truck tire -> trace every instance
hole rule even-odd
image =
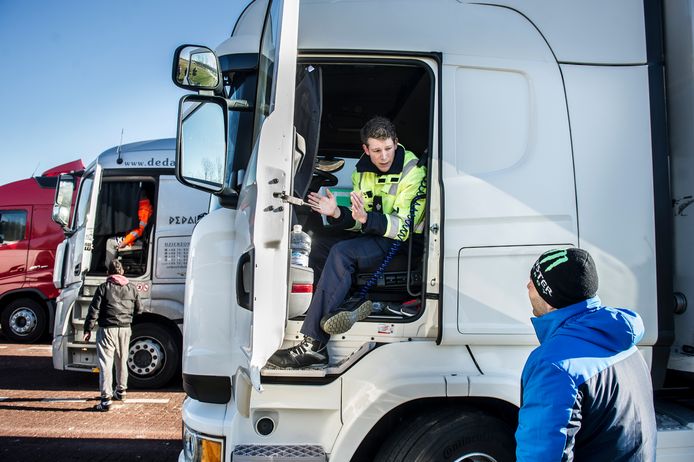
[[[397,428],[395,432],[383,445],[375,458],[376,462],[396,462],[400,461],[423,462],[510,462],[515,461],[515,445],[514,430],[505,422],[482,412],[462,409],[444,409],[419,415]]]
[[[153,323],[148,322],[133,325],[128,355],[129,385],[136,388],[160,388],[167,384],[174,376],[178,370],[181,358],[180,348],[173,333],[166,327]]]
[[[21,343],[33,343],[37,341],[45,334],[47,325],[47,317],[45,308],[38,302],[30,298],[21,298],[13,301],[6,305],[0,315],[0,323],[3,333],[9,340]]]

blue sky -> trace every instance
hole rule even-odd
[[[236,19],[249,0],[90,0],[39,1],[35,0],[0,0],[0,55],[3,63],[0,75],[0,100],[3,110],[0,119],[0,185],[42,172],[56,165],[80,158],[87,164],[103,151],[119,143],[123,128],[123,143],[175,136],[178,99],[186,92],[170,82],[172,56],[176,47],[184,43],[201,44],[214,48],[229,36]]]

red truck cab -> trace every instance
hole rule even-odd
[[[85,170],[81,159],[48,169],[41,175],[0,186],[0,326],[3,334],[10,340],[27,343],[35,342],[52,329],[56,298],[59,292],[53,284],[52,277],[56,248],[64,238],[63,229],[51,220],[56,185],[60,174]]]

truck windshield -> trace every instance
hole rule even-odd
[[[93,172],[82,180],[80,191],[77,203],[73,229],[76,229],[84,226],[86,217],[89,210],[89,203],[94,180],[94,174]]]

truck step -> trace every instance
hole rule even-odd
[[[314,445],[239,445],[234,448],[232,457],[234,462],[253,462],[270,461],[275,462],[279,461],[286,462],[294,461],[307,462],[323,462],[327,461],[326,454],[320,446]]]
[[[64,370],[68,370],[84,372],[85,371],[90,372],[98,372],[98,369],[95,371],[95,367],[91,365],[81,364],[67,364]]]
[[[657,447],[658,462],[674,462],[682,460],[694,460],[694,447],[691,443],[694,439],[694,402],[691,398],[677,399],[657,399],[655,401],[656,419],[658,432]]]
[[[337,375],[341,374],[354,364],[360,358],[375,348],[376,342],[366,342],[358,349],[337,363],[321,369],[313,368],[292,369],[290,368],[276,368],[271,366],[267,366],[261,370],[261,375],[266,376],[279,377],[324,377],[330,375]]]
[[[67,344],[68,348],[88,349],[92,350],[96,349],[96,345],[95,343],[85,342],[71,342]]]

